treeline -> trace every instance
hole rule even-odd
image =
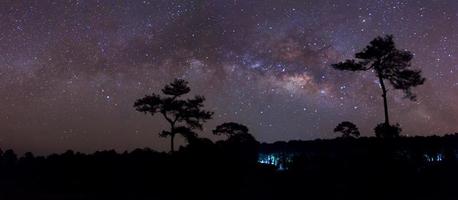
[[[386,149],[389,148],[395,152],[401,152],[404,154],[394,155],[390,157],[397,157],[407,160],[411,158],[414,155],[422,156],[426,155],[441,154],[447,157],[444,159],[453,159],[454,156],[458,155],[458,133],[451,134],[446,134],[443,136],[431,135],[433,136],[418,136],[408,137],[402,136],[395,138],[361,137],[357,138],[349,137],[340,137],[333,139],[318,139],[309,141],[293,140],[287,142],[283,141],[280,141],[272,143],[262,143],[260,146],[260,153],[269,153],[282,152],[288,154],[328,155],[338,155],[348,150],[356,153],[369,154],[371,149],[376,150]],[[394,153],[392,152],[383,151],[386,153]],[[409,156],[407,157],[399,157],[400,156]]]
[[[215,142],[205,139],[198,139],[172,153],[163,153],[148,149],[137,149],[129,152],[101,151],[90,154],[74,152],[70,150],[62,154],[54,154],[47,156],[34,156],[31,152],[19,157],[10,149],[0,153],[0,199],[195,199],[302,199],[306,198],[335,199],[453,199],[457,197],[454,186],[458,175],[456,155],[458,148],[458,134],[442,136],[422,137],[401,137],[392,139],[370,138],[340,138],[328,140],[277,142],[272,144],[260,144],[253,140],[244,140],[228,139]],[[279,171],[275,166],[258,163],[258,155],[268,154],[273,155],[283,154],[292,156],[287,170]],[[433,157],[442,154],[441,159],[427,160],[429,156]]]
[[[30,152],[19,158],[11,149],[0,153],[0,199],[4,200],[11,199],[186,199],[192,197],[202,199],[238,199],[243,185],[244,178],[255,174],[258,142],[249,140],[238,141],[234,140],[225,140],[214,143],[205,139],[199,139],[173,153],[163,153],[148,149],[137,149],[130,152],[118,153],[114,150],[100,151],[90,154],[68,151],[62,154],[54,154],[47,156],[35,156]]]

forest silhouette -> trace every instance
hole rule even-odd
[[[213,135],[224,136],[223,140],[213,141],[199,135],[205,123],[212,118],[213,112],[204,109],[205,96],[185,97],[192,91],[187,81],[179,78],[164,86],[160,94],[154,93],[138,99],[133,104],[134,110],[153,116],[157,115],[170,126],[158,134],[162,137],[170,137],[170,153],[160,152],[147,148],[119,153],[113,150],[98,151],[89,155],[69,150],[64,153],[45,156],[35,156],[30,151],[19,157],[13,150],[0,151],[0,199],[188,199],[381,199],[457,199],[458,195],[455,191],[455,183],[458,177],[458,133],[424,137],[402,137],[400,124],[390,124],[388,112],[387,94],[390,89],[402,90],[408,100],[415,100],[416,96],[411,90],[425,82],[420,70],[410,69],[413,53],[396,48],[392,36],[376,37],[363,51],[355,54],[355,58],[331,65],[337,70],[360,71],[372,71],[378,77],[383,99],[385,120],[374,128],[374,137],[362,137],[357,125],[349,121],[340,122],[333,131],[343,135],[334,139],[320,139],[309,141],[274,142],[270,144],[258,142],[247,127],[239,122],[225,122],[212,129]],[[176,149],[174,141],[176,135],[184,136],[187,144]]]

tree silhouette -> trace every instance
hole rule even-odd
[[[18,159],[16,153],[11,149],[9,149],[4,152],[3,151],[2,159],[3,163],[7,165],[8,166],[12,166],[16,163]]]
[[[257,142],[255,138],[249,133],[249,129],[244,125],[238,123],[232,122],[227,122],[217,126],[213,131],[213,134],[218,135],[226,135],[227,137],[226,143],[229,144],[238,144],[236,145],[245,144],[253,144]]]
[[[156,114],[160,114],[170,125],[170,130],[163,130],[159,136],[166,137],[170,136],[171,140],[170,144],[171,152],[174,152],[174,139],[176,134],[179,134],[188,139],[196,136],[194,129],[201,129],[204,122],[212,117],[213,112],[203,110],[203,103],[206,99],[202,96],[196,96],[190,99],[181,99],[179,98],[191,91],[186,80],[179,79],[175,79],[172,83],[168,84],[161,90],[164,95],[162,96],[154,93],[151,95],[147,95],[141,99],[137,99],[134,105],[137,111],[142,112],[146,114],[149,113],[153,116]]]
[[[403,90],[405,97],[411,100],[416,100],[416,95],[412,93],[411,88],[421,85],[426,81],[421,75],[421,70],[415,70],[409,69],[413,55],[411,52],[404,50],[400,50],[395,47],[392,35],[387,35],[383,37],[378,37],[371,41],[369,45],[362,51],[355,54],[356,59],[352,59],[332,65],[332,67],[339,70],[358,71],[363,71],[372,70],[377,75],[382,92],[383,101],[384,105],[385,121],[386,126],[389,126],[389,121],[387,99],[387,89],[384,80],[389,81],[394,89],[398,89]]]
[[[394,138],[399,137],[400,133],[402,130],[400,127],[400,125],[398,123],[394,125],[390,125],[385,123],[379,123],[374,129],[374,131],[376,135],[376,137],[389,139],[390,138]]]
[[[233,122],[228,122],[217,126],[213,131],[213,134],[218,135],[225,135],[229,138],[236,135],[243,134],[248,134],[248,128],[245,126],[244,125]]]
[[[251,164],[256,163],[258,152],[257,153],[258,143],[254,137],[249,133],[249,129],[244,125],[233,122],[228,122],[217,126],[213,131],[213,134],[218,135],[223,135],[227,136],[227,140],[220,142],[223,146],[224,149],[226,149],[226,153],[229,154],[232,159],[239,160],[236,162],[247,164]]]
[[[340,132],[342,133],[342,137],[346,138],[353,137],[359,137],[360,135],[360,133],[356,125],[351,122],[347,121],[344,121],[340,123],[335,127],[334,132]]]

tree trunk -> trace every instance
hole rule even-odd
[[[174,138],[175,134],[171,134],[171,141],[170,146],[172,154],[174,151]]]
[[[386,125],[389,125],[388,107],[387,102],[387,93],[385,85],[383,80],[381,76],[379,75],[378,75],[380,83],[382,90],[382,94],[384,106],[385,122]]]
[[[175,122],[174,122],[170,120],[168,120],[170,123],[170,138],[171,136],[170,151],[172,153],[174,153],[174,145],[175,129]]]

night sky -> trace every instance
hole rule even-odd
[[[188,79],[193,94],[203,94],[207,99],[205,108],[215,112],[214,119],[207,123],[201,136],[210,138],[210,130],[222,122],[233,121],[247,125],[254,136],[261,142],[271,142],[279,140],[333,138],[339,136],[332,130],[339,122],[347,120],[354,122],[361,130],[363,136],[373,136],[373,127],[383,121],[383,107],[380,87],[372,72],[348,72],[335,70],[329,65],[351,57],[378,35],[393,34],[398,48],[414,52],[413,67],[422,70],[427,83],[414,89],[419,99],[415,102],[404,99],[402,91],[390,90],[388,96],[391,121],[401,123],[404,135],[426,135],[451,133],[458,130],[458,4],[456,0],[444,1],[372,1],[364,0],[334,1],[272,1],[268,0],[254,1],[231,0],[207,1],[62,1],[19,1],[3,0],[0,6],[0,149],[13,148],[19,152],[30,151],[41,153],[61,152],[70,149],[86,152],[104,149],[129,150],[139,147],[148,147],[158,150],[168,150],[169,140],[158,136],[159,131],[167,126],[163,119],[136,112],[133,106],[135,100],[160,89],[175,78]]]

